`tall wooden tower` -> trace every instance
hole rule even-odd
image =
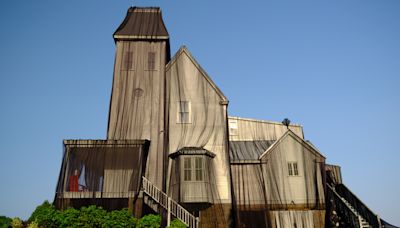
[[[165,189],[163,180],[165,180],[165,142],[166,135],[165,110],[165,67],[170,59],[169,36],[162,19],[160,8],[148,8],[130,7],[124,20],[113,35],[116,45],[116,54],[111,98],[109,114],[107,138],[116,140],[123,139],[145,139],[150,140],[150,145],[145,176],[160,189]]]

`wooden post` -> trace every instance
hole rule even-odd
[[[143,208],[144,198],[143,198],[144,196],[142,191],[140,191],[138,198],[137,197],[136,201],[133,206],[133,216],[136,218],[141,218],[142,216]]]
[[[171,219],[171,201],[169,197],[167,199],[167,227],[171,226],[170,225]]]

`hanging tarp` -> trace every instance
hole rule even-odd
[[[324,193],[325,169],[325,158],[309,143],[290,130],[288,130],[282,136],[275,141],[258,140],[250,141],[230,141],[231,173],[237,224],[249,227],[319,227],[323,226],[325,219],[325,197]],[[257,225],[252,221],[258,221]]]
[[[182,47],[176,54],[166,68],[167,90],[167,97],[166,116],[168,127],[168,151],[170,155],[181,151],[182,155],[177,158],[169,157],[169,168],[168,193],[176,200],[183,203],[195,211],[200,211],[200,221],[206,227],[228,227],[231,208],[231,199],[227,126],[227,106],[228,102],[226,98],[185,47]],[[182,180],[185,171],[194,175],[196,167],[204,167],[204,173],[210,182],[209,186],[204,185],[201,180],[195,180],[195,176],[186,180]],[[212,205],[205,206],[205,202],[199,204],[196,209],[193,204],[189,205],[188,200],[193,202],[196,197],[208,201],[212,200]],[[212,152],[216,156],[212,158],[208,156],[203,157],[195,153],[196,149]]]
[[[149,146],[149,142],[144,140],[64,140],[64,153],[62,166],[56,190],[55,203],[57,207],[62,209],[71,206],[94,204],[102,204],[108,200],[108,204],[104,207],[112,209],[120,207],[127,207],[127,199],[135,199],[139,193],[143,172]],[[114,201],[111,199],[118,199]]]

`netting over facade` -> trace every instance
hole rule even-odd
[[[286,126],[276,123],[238,118],[229,118],[230,138],[230,148],[231,170],[234,201],[236,212],[236,225],[248,227],[323,227],[325,220],[325,193],[324,189],[325,177],[325,158],[310,144],[302,139],[302,131],[300,126],[290,126],[294,131],[286,129]]]
[[[170,156],[167,185],[169,194],[176,200],[184,204],[194,211],[201,210],[200,215],[202,224],[207,224],[207,227],[226,227],[229,222],[231,203],[230,178],[228,151],[227,120],[227,106],[228,102],[226,98],[192,56],[186,47],[182,47],[172,59],[166,69],[167,87],[167,107],[166,118],[168,122],[168,152]],[[214,155],[210,156],[200,151],[207,151]],[[180,156],[174,156],[174,154],[181,152]]]
[[[343,185],[340,167],[325,164],[325,158],[314,145],[304,139],[302,126],[228,116],[228,100],[191,54],[186,47],[181,47],[174,57],[170,58],[169,36],[162,19],[160,9],[131,7],[122,23],[114,34],[116,53],[108,123],[107,140],[65,140],[63,160],[56,191],[54,204],[61,209],[96,204],[110,210],[128,207],[134,210],[135,215],[140,216],[147,210],[157,212],[171,202],[178,203],[186,209],[185,214],[198,221],[193,215],[200,217],[200,227],[261,227],[284,228],[334,227],[337,218],[343,227],[360,227],[360,214],[374,227],[380,227],[381,220]],[[347,203],[351,204],[359,214],[351,210]],[[146,183],[142,185],[142,176]]]
[[[62,166],[56,190],[55,203],[57,207],[63,209],[73,205],[77,207],[85,205],[94,204],[102,205],[108,209],[122,208],[128,206],[128,199],[135,200],[140,191],[141,179],[147,157],[149,142],[144,140],[64,140],[64,153]]]

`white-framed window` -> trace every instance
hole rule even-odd
[[[228,123],[229,129],[229,135],[238,135],[238,124],[237,119],[229,119]]]
[[[205,162],[203,157],[199,156],[187,156],[183,157],[183,171],[182,175],[183,177],[183,181],[199,182],[204,181],[204,166],[205,168],[204,162]]]
[[[132,51],[128,51],[124,53],[123,60],[123,70],[133,70],[134,68],[134,60],[133,62],[134,57],[134,53]]]
[[[177,107],[178,105],[177,119],[177,123],[191,123],[191,102],[189,101],[178,101]]]
[[[147,70],[156,70],[156,52],[148,52],[147,65]]]
[[[184,165],[183,169],[184,175],[184,181],[191,181],[192,179],[192,162],[190,157],[185,157],[184,159],[183,157]]]
[[[298,165],[298,163],[296,162],[289,162],[287,163],[288,167],[288,175],[291,176],[299,176]]]

